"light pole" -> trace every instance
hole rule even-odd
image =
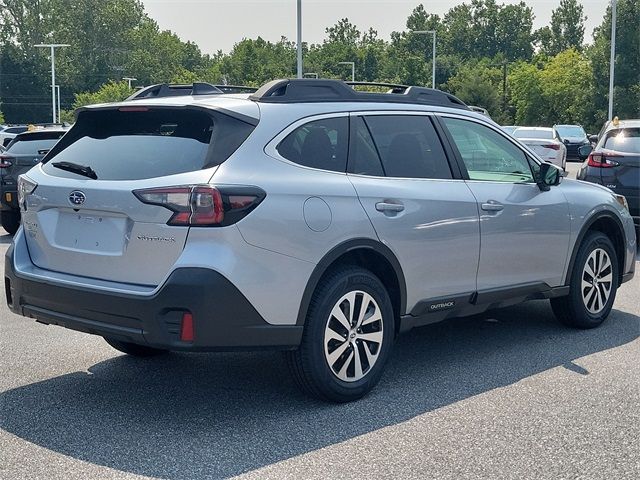
[[[58,123],[62,123],[61,120],[61,109],[60,90],[60,85],[56,85],[57,103],[57,113]]]
[[[355,82],[355,62],[339,62],[338,65],[350,65],[351,67],[352,73],[352,77],[351,81],[354,82]]]
[[[410,33],[419,34],[433,34],[432,51],[432,88],[435,89],[436,85],[435,79],[436,73],[436,30],[422,30],[418,31],[413,31]]]
[[[297,78],[303,78],[303,73],[302,50],[302,9],[301,0],[297,0]]]
[[[613,116],[614,81],[615,59],[616,29],[616,8],[617,0],[611,0],[612,17],[611,18],[612,23],[611,32],[611,41],[610,64],[609,93],[608,116],[608,120],[612,120]]]
[[[138,78],[130,77],[123,77],[123,80],[128,82],[128,87],[131,91],[132,87],[132,81],[136,81],[137,79]]]
[[[68,44],[38,44],[34,47],[41,48],[50,48],[51,54],[51,77],[52,81],[51,85],[52,91],[52,113],[53,123],[56,123],[56,94],[55,71],[55,49],[58,48],[71,46]]]

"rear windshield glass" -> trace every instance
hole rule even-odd
[[[571,137],[586,138],[586,134],[582,127],[578,126],[555,126],[556,130],[561,137]]]
[[[622,152],[635,153],[640,153],[640,128],[622,128],[624,129],[615,130],[608,133],[603,148]]]
[[[192,109],[163,108],[149,109],[143,108],[134,110],[101,110],[81,112],[75,126],[45,160],[44,170],[51,175],[78,179],[77,174],[56,168],[54,164],[60,162],[69,162],[93,169],[100,180],[136,180],[170,175],[203,169],[220,163],[230,156],[247,137],[254,127],[242,121],[223,114]]]
[[[15,154],[32,154],[45,153],[53,147],[64,134],[64,132],[43,132],[41,133],[36,133],[21,137],[16,138],[11,144],[7,150],[7,152]]]
[[[513,135],[517,138],[526,138],[547,139],[553,139],[553,134],[552,130],[539,130],[518,128],[514,131]]]

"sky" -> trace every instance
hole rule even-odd
[[[296,37],[296,0],[142,0],[149,17],[156,20],[161,28],[172,30],[184,41],[190,40],[196,43],[204,53],[229,52],[235,43],[245,38],[255,38],[259,36],[269,41],[278,41],[282,35],[294,41]],[[380,37],[389,40],[391,32],[404,30],[407,17],[419,3],[423,3],[427,12],[442,15],[455,5],[464,0],[344,0],[302,0],[303,22],[303,41],[310,43],[320,43],[325,37],[325,28],[333,25],[342,18],[347,18],[362,31],[368,30],[370,26],[377,30]],[[609,0],[581,0],[586,16],[585,41],[592,42],[592,30],[601,23]],[[549,24],[552,10],[559,5],[560,0],[524,0],[532,8],[535,16],[534,29]],[[520,0],[498,0],[498,3],[518,3]]]

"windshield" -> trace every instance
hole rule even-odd
[[[583,128],[579,126],[555,126],[556,130],[561,137],[573,137],[586,138],[586,134]]]
[[[534,129],[518,128],[513,132],[513,136],[517,138],[525,138],[548,139],[553,139],[553,131],[550,129]]]
[[[605,141],[603,145],[603,148],[616,151],[640,154],[640,128],[622,128],[624,129],[614,130],[608,133]]]

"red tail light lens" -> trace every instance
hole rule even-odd
[[[596,153],[592,152],[589,156],[587,160],[588,166],[598,168],[609,168],[614,167],[619,165],[619,163],[611,159],[611,157],[620,156],[614,154],[606,153]]]
[[[14,158],[9,156],[4,155],[0,155],[0,168],[8,168],[12,166]]]
[[[541,146],[543,147],[543,148],[556,150],[556,151],[560,150],[560,145],[558,144],[546,144]]]
[[[143,203],[161,206],[175,212],[166,224],[174,226],[225,226],[235,223],[255,208],[265,198],[265,193],[255,187],[236,186],[232,187],[215,187],[208,185],[183,186],[155,188],[133,191],[134,195]]]

